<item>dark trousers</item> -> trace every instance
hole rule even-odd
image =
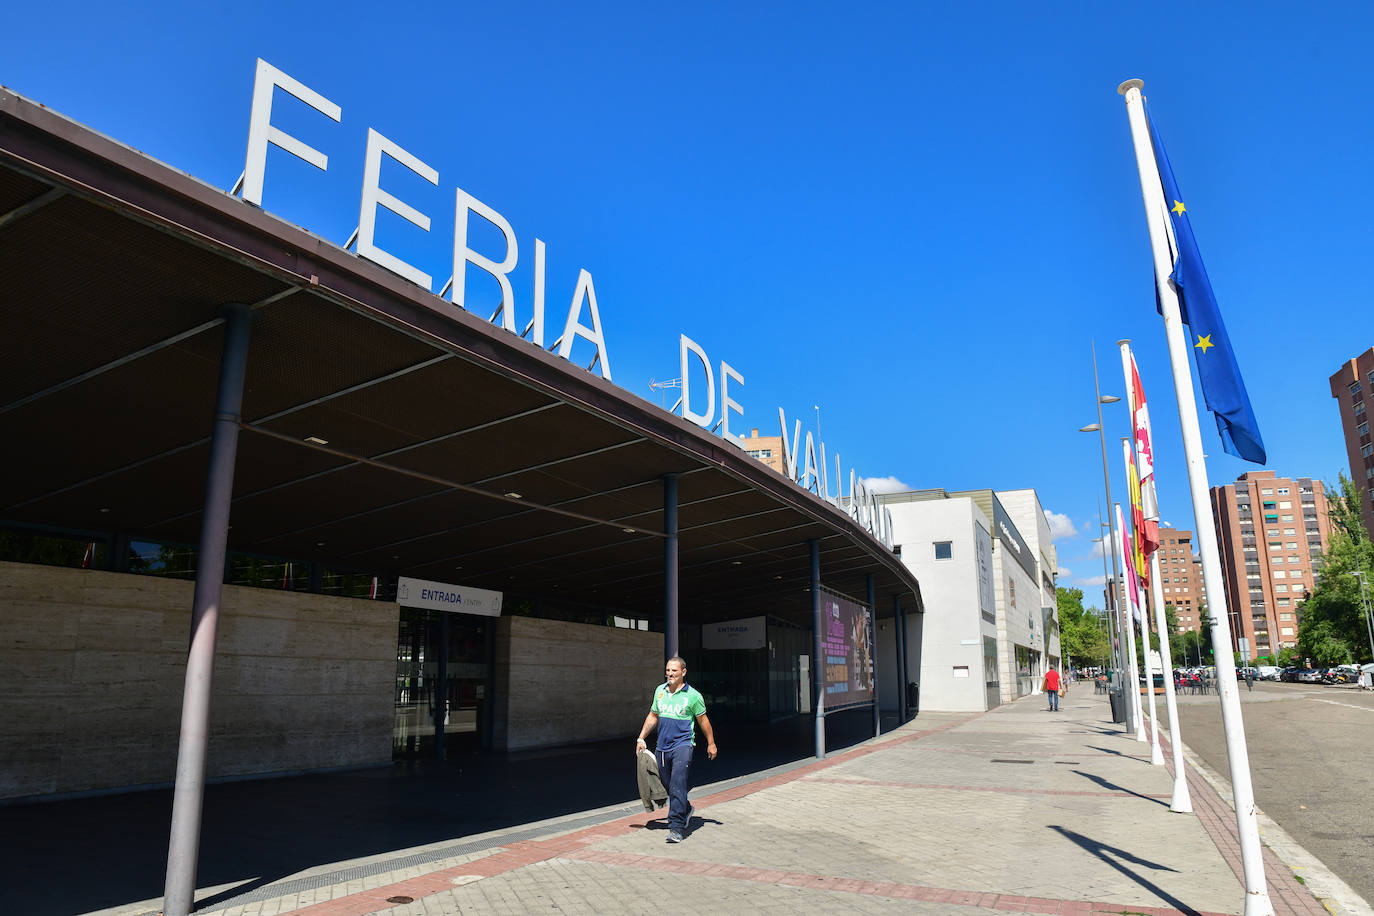
[[[655,753],[661,779],[669,794],[668,815],[668,823],[670,830],[684,831],[687,827],[688,809],[689,772],[693,753],[693,746],[689,743],[685,743],[669,750],[660,750]]]

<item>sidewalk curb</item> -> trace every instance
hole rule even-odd
[[[1374,912],[1374,908],[1316,857],[1304,848],[1276,822],[1256,805],[1256,811],[1261,840],[1323,906],[1336,916],[1366,916]],[[1179,742],[1184,759],[1217,793],[1229,810],[1235,811],[1232,787],[1228,779],[1212,771],[1184,742]]]

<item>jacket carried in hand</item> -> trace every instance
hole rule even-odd
[[[663,785],[654,755],[651,751],[644,749],[637,754],[636,774],[640,797],[646,812],[651,812],[667,803],[668,793]]]

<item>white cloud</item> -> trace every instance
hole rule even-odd
[[[1061,578],[1066,579],[1072,575],[1072,571],[1066,567],[1060,566],[1057,571],[1057,578]]]
[[[1100,587],[1104,585],[1106,580],[1106,576],[1092,576],[1088,577],[1084,577],[1073,580],[1073,584],[1079,586],[1096,586]]]
[[[910,491],[912,487],[893,476],[885,477],[863,478],[864,486],[874,493],[892,493]]]
[[[1049,526],[1051,539],[1055,541],[1076,536],[1078,532],[1075,525],[1067,515],[1046,509],[1044,515]]]

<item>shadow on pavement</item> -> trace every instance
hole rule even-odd
[[[1111,791],[1132,795],[1148,801],[1168,807],[1168,803],[1160,799],[1152,797],[1118,785],[1102,777],[1079,770],[1074,770],[1073,772]]]
[[[1178,872],[1177,870],[1139,857],[1124,850],[1100,842],[1057,825],[1047,825],[1052,829],[1109,865],[1187,916],[1200,916],[1199,912],[1171,895],[1142,875],[1122,864],[1118,859],[1156,871]]]
[[[197,887],[246,882],[197,905],[200,910],[313,867],[441,842],[622,803],[638,804],[632,743],[636,721],[621,740],[523,753],[475,753],[451,756],[447,761],[412,761],[344,772],[213,784],[206,789]],[[69,800],[0,806],[0,913],[65,916],[162,897],[172,796],[170,788]],[[693,784],[698,786],[743,776],[811,756],[814,726],[810,717],[775,724],[714,722],[720,756],[711,762],[702,753],[693,764]],[[827,715],[827,748],[838,751],[872,736],[872,711],[861,709]]]

